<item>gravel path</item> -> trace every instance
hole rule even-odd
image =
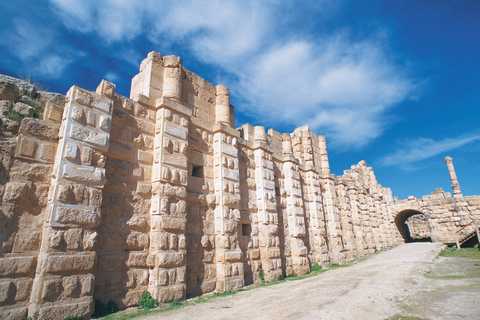
[[[334,269],[317,276],[296,281],[288,281],[281,284],[259,288],[212,300],[208,302],[158,314],[153,314],[139,318],[143,320],[166,319],[302,319],[362,319],[369,320],[390,318],[394,315],[412,315],[427,319],[480,319],[478,301],[480,301],[480,268],[471,261],[471,280],[456,279],[462,283],[456,286],[451,281],[445,285],[444,281],[455,280],[455,277],[444,277],[446,266],[453,265],[447,260],[460,258],[443,258],[435,260],[443,245],[438,243],[412,243],[402,245],[387,251],[379,253],[347,268]],[[450,301],[459,306],[456,311],[444,301]]]

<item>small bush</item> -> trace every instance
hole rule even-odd
[[[174,300],[170,302],[170,307],[177,307],[181,305],[182,304],[179,299],[174,299]]]
[[[265,280],[265,274],[262,268],[259,270],[259,277],[262,282],[266,281]]]
[[[82,316],[70,316],[72,315],[68,316],[63,320],[84,320],[84,317]]]
[[[152,297],[148,291],[144,291],[138,303],[138,308],[148,310],[154,308],[158,305],[158,302]]]
[[[215,297],[221,297],[231,295],[235,293],[235,291],[231,289],[223,292],[216,292],[212,295]]]
[[[278,281],[282,281],[286,279],[286,278],[283,274],[279,276]]]
[[[311,266],[310,270],[311,272],[316,271],[318,271],[322,269],[322,268],[318,263],[317,261],[315,264]]]

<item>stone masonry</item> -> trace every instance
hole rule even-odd
[[[141,64],[139,73],[133,78],[130,98],[115,94],[115,85],[103,80],[94,92],[73,86],[63,98],[48,96],[42,120],[24,117],[19,126],[5,116],[21,95],[17,84],[8,81],[0,82],[0,107],[9,109],[0,116],[2,131],[0,141],[0,319],[18,319],[38,313],[41,318],[64,319],[68,315],[89,317],[93,312],[94,300],[115,301],[122,308],[136,305],[145,289],[160,301],[166,302],[215,291],[234,289],[260,281],[261,272],[267,281],[293,274],[306,274],[315,262],[324,267],[345,262],[412,239],[411,234],[451,244],[473,233],[472,219],[480,219],[480,196],[463,197],[450,159],[446,159],[455,197],[439,189],[420,199],[395,200],[390,190],[377,183],[373,170],[363,160],[337,177],[330,172],[325,138],[310,131],[306,125],[289,134],[246,124],[237,129],[227,87],[210,83],[185,69],[180,58],[151,52]]]

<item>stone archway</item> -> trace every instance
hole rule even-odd
[[[425,215],[428,220],[429,213],[416,202],[407,202],[409,203],[396,204],[393,208],[393,215],[395,224],[398,230],[405,242],[410,242],[414,241],[411,236],[411,233],[407,224],[407,219],[413,216],[418,215]]]
[[[411,242],[415,241],[411,234],[413,230],[410,230],[408,225],[407,224],[407,220],[411,217],[415,215],[423,215],[423,213],[419,211],[406,209],[400,212],[395,216],[395,224],[405,242]]]

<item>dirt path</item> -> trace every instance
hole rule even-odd
[[[399,246],[391,250],[380,253],[349,267],[332,270],[317,276],[296,281],[290,281],[277,285],[259,288],[212,300],[208,302],[158,314],[154,314],[140,318],[144,320],[163,319],[299,319],[363,319],[368,320],[393,318],[393,315],[410,315],[428,319],[480,319],[480,266],[475,265],[475,261],[480,264],[478,260],[470,261],[470,268],[464,266],[466,260],[456,264],[451,262],[462,258],[441,258],[434,260],[443,245],[436,243],[413,243]]]

